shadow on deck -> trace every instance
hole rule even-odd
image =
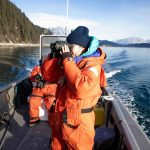
[[[11,125],[5,137],[5,139],[1,150],[40,150],[48,150],[49,142],[51,135],[51,130],[48,124],[48,122],[44,121],[33,127],[29,127],[27,123],[28,121],[28,108],[27,106],[23,106],[23,107],[15,112],[12,121]]]

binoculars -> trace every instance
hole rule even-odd
[[[50,46],[50,47],[52,51],[61,51],[62,50],[62,46],[67,45],[69,45],[64,41],[56,41],[55,43],[51,43]]]

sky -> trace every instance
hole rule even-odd
[[[114,41],[120,39],[131,37],[137,37],[145,39],[150,39],[150,0],[9,0],[12,2],[25,13],[28,18],[36,25],[47,28],[52,27],[58,27],[63,26],[61,27],[65,28],[67,23],[68,30],[74,29],[80,25],[87,26],[89,29],[89,34],[96,37],[101,40],[112,40]],[[68,9],[68,18],[67,15],[67,7]],[[68,3],[68,8],[67,6]]]

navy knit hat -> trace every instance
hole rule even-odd
[[[67,39],[66,39],[68,44],[76,44],[85,48],[87,48],[90,38],[89,37],[89,29],[86,27],[82,26],[78,26],[77,28],[68,35]]]

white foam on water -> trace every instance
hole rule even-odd
[[[145,115],[147,114],[142,114],[142,112],[140,112],[140,109],[139,111],[136,105],[138,103],[136,102],[134,97],[133,95],[133,91],[126,88],[121,85],[117,80],[113,79],[112,78],[113,82],[111,86],[114,91],[115,94],[119,97],[121,101],[127,109],[130,114],[131,114],[134,119],[141,127],[144,131],[146,133],[150,132],[149,131],[146,126],[146,123],[150,123],[150,119],[148,118],[149,119],[145,119],[146,117]],[[140,121],[139,123],[139,119],[143,121],[142,122]]]
[[[32,68],[28,68],[30,67],[26,68],[27,71],[31,72],[32,70]]]
[[[122,70],[115,70],[108,73],[105,73],[107,79],[112,77],[118,73],[122,72],[120,71]]]

